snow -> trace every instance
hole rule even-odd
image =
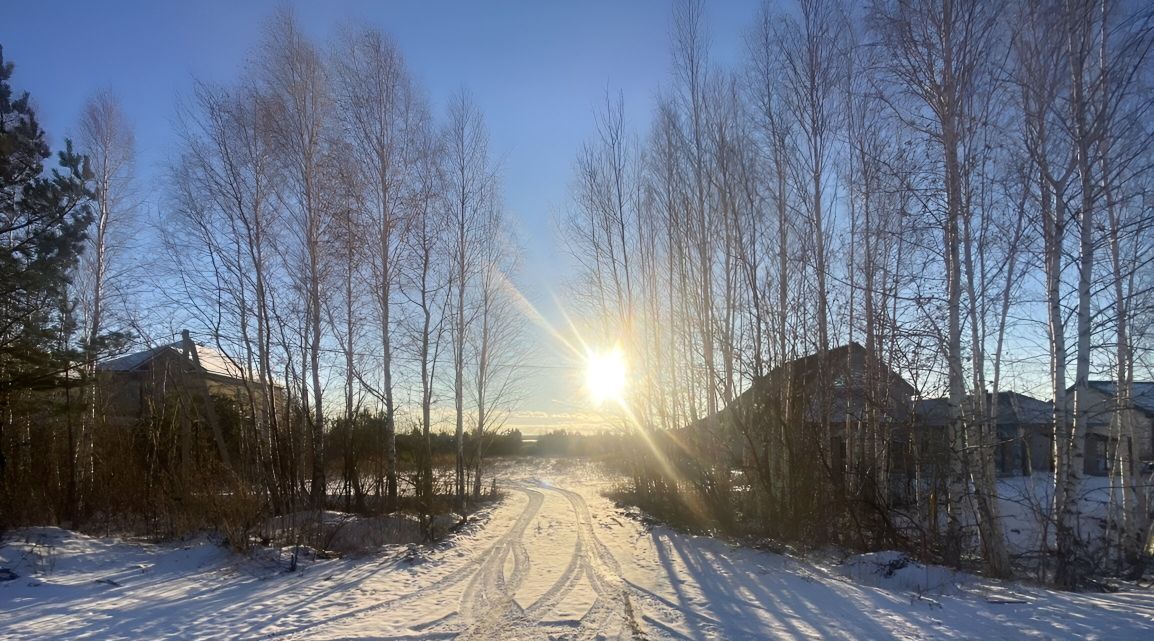
[[[1009,477],[998,480],[999,507],[1004,529],[1011,554],[1029,557],[1037,555],[1040,550],[1054,546],[1054,531],[1047,525],[1053,499],[1054,478],[1052,474],[1037,473],[1030,477]],[[1103,476],[1087,476],[1081,481],[1079,493],[1078,538],[1085,542],[1090,553],[1099,554],[1107,543],[1105,536],[1110,503],[1111,478]]]
[[[920,564],[891,551],[843,559],[807,560],[734,546],[718,540],[648,526],[626,515],[600,494],[613,482],[589,465],[546,463],[504,473],[505,500],[434,548],[386,546],[373,555],[338,559],[305,559],[296,572],[287,572],[287,551],[274,550],[241,558],[203,539],[164,545],[92,537],[53,528],[24,529],[8,536],[0,550],[0,567],[12,569],[20,578],[0,583],[0,639],[630,639],[703,641],[709,639],[1109,639],[1113,641],[1154,638],[1154,593],[1132,587],[1116,594],[1070,594],[1017,583],[999,583]]]

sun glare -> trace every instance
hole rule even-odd
[[[608,401],[623,403],[627,370],[624,356],[620,350],[616,347],[611,350],[603,352],[591,352],[587,353],[586,376],[586,387],[594,403],[599,406]]]

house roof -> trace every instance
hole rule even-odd
[[[1052,422],[1054,417],[1054,408],[1052,402],[1039,400],[1026,395],[1010,391],[999,392],[999,416],[1008,408],[1020,424],[1047,424]]]
[[[159,346],[146,350],[125,355],[98,363],[96,367],[99,371],[114,372],[130,372],[144,370],[147,365],[160,356],[167,353],[171,353],[180,358],[184,358],[183,342],[176,342]],[[244,375],[241,369],[234,364],[229,358],[219,351],[204,345],[194,344],[201,366],[207,373],[235,379],[243,379]]]
[[[172,347],[171,345],[165,345],[142,351],[128,354],[118,357],[101,361],[96,364],[96,369],[100,371],[129,372],[137,370],[151,360],[160,353]]]
[[[1053,406],[1051,402],[1042,401],[1026,395],[1011,391],[1000,391],[998,395],[998,416],[997,421],[999,425],[1046,425],[1053,421]],[[949,421],[949,401],[946,397],[945,398],[921,399],[915,403],[915,412],[921,425],[933,427],[945,427]],[[987,402],[989,402],[991,394],[987,392]]]
[[[1149,415],[1154,416],[1154,382],[1131,382],[1132,401],[1137,409]],[[1117,392],[1115,381],[1092,381],[1088,382],[1089,386],[1108,396],[1115,396]]]
[[[826,371],[833,379],[833,385],[838,386],[845,384],[842,376],[851,366],[851,361],[856,365],[858,357],[867,362],[878,363],[878,359],[871,354],[865,347],[855,341],[829,349],[823,354],[819,352],[803,356],[776,367],[760,380],[773,379],[780,376],[782,371],[788,367],[791,375],[796,379],[807,384],[814,383],[820,367],[824,361]],[[888,379],[889,385],[901,388],[911,396],[916,392],[915,388],[896,372],[881,364],[879,368]],[[755,381],[755,385],[760,381]]]
[[[755,378],[747,389],[725,406],[717,411],[714,416],[719,417],[737,412],[755,411],[766,396],[784,381],[789,381],[797,390],[810,398],[810,405],[804,409],[807,420],[815,421],[819,418],[818,395],[805,393],[819,383],[817,379],[823,361],[833,389],[828,396],[829,415],[839,421],[859,413],[871,405],[879,407],[890,420],[903,421],[909,414],[908,400],[916,390],[898,374],[885,366],[880,367],[883,377],[887,378],[889,392],[881,399],[872,398],[863,378],[854,374],[861,370],[848,371],[852,368],[861,368],[866,363],[879,363],[860,343],[852,342],[846,345],[830,349],[823,354],[817,353],[804,356],[776,367],[764,376]],[[711,417],[702,417],[689,425],[705,424]]]

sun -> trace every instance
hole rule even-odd
[[[597,406],[601,406],[607,401],[612,401],[619,404],[623,402],[626,385],[627,368],[624,356],[619,348],[615,347],[609,351],[599,352],[588,352],[586,359],[586,387],[592,399]]]

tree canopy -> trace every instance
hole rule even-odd
[[[5,60],[0,47],[0,245],[0,377],[0,394],[5,400],[15,390],[49,383],[66,367],[68,356],[59,337],[69,329],[69,307],[67,292],[69,276],[81,252],[92,215],[85,179],[86,165],[83,157],[73,152],[70,140],[58,155],[58,166],[46,172],[45,161],[52,155],[27,93],[15,93],[10,83],[14,66]]]

